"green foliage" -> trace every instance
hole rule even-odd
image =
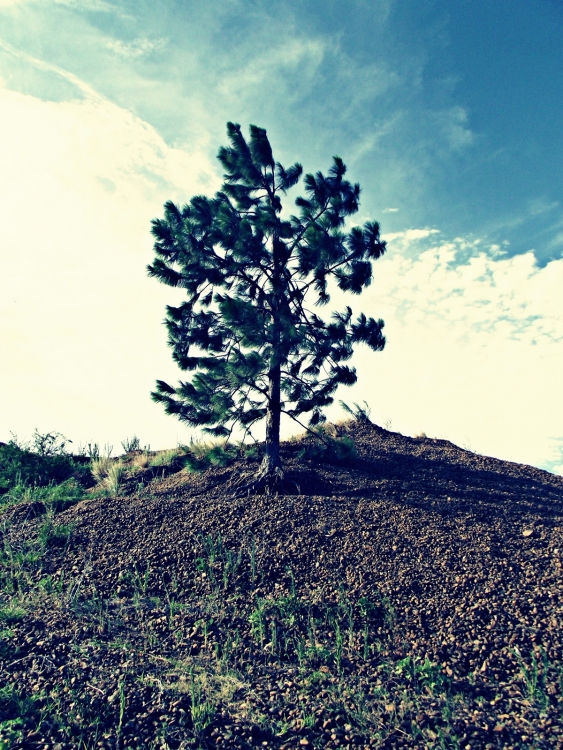
[[[119,494],[121,484],[125,474],[125,467],[119,462],[114,462],[108,469],[107,475],[104,480],[104,486],[110,496],[115,497]]]
[[[365,400],[363,408],[356,401],[352,408],[342,400],[340,400],[340,404],[342,408],[356,420],[360,422],[370,422],[369,418],[371,413],[371,408]]]
[[[346,435],[336,438],[329,435],[325,434],[316,442],[308,442],[304,445],[299,454],[299,458],[319,463],[330,463],[342,465],[346,465],[357,458],[357,452],[354,444],[351,438]]]
[[[92,460],[91,465],[91,471],[92,475],[97,482],[101,482],[107,478],[110,468],[115,462],[108,456],[103,456]]]
[[[140,440],[135,434],[130,438],[128,437],[123,440],[121,444],[123,449],[126,454],[140,449]]]
[[[356,370],[347,364],[357,343],[364,343],[376,352],[384,349],[383,322],[360,314],[355,320],[350,306],[325,320],[313,309],[330,302],[330,282],[344,292],[358,295],[372,281],[372,262],[385,252],[377,221],[345,230],[345,221],[359,210],[360,186],[345,179],[346,168],[341,158],[336,156],[326,176],[320,172],[304,176],[305,195],[295,198],[298,215],[282,215],[281,197],[298,182],[303,172],[300,163],[287,169],[275,162],[265,129],[250,125],[250,141],[244,139],[239,125],[227,123],[230,146],[220,148],[218,157],[225,171],[225,182],[213,198],[198,195],[181,208],[170,201],[165,204],[164,218],[153,221],[156,258],[148,268],[149,275],[170,286],[185,289],[188,298],[177,307],[167,306],[166,326],[175,362],[191,376],[174,387],[159,379],[151,398],[163,405],[167,413],[218,437],[228,437],[236,423],[248,434],[255,424],[269,415],[266,445],[279,444],[279,419],[281,412],[298,421],[306,413],[312,426],[324,421],[323,409],[332,403],[337,386],[356,383]]]
[[[196,472],[203,471],[211,467],[224,467],[230,464],[235,458],[237,454],[237,449],[233,446],[228,444],[224,441],[191,441],[189,446],[185,446],[185,451],[184,462],[189,471]]]
[[[168,449],[157,453],[156,455],[151,457],[149,461],[149,466],[154,467],[160,467],[158,466],[166,467],[171,465],[176,460],[183,457],[183,451],[180,449]]]
[[[77,473],[81,473],[81,467],[75,463],[71,457],[61,453],[55,454],[45,453],[41,454],[17,445],[14,440],[5,445],[0,445],[0,494],[5,493],[19,485],[30,485],[45,486],[51,483],[61,483]]]
[[[8,492],[0,497],[0,506],[6,504],[14,504],[22,502],[39,503],[46,509],[51,509],[55,512],[59,512],[83,499],[85,491],[75,479],[71,478],[59,484],[52,483],[47,486],[35,486],[19,482]]]

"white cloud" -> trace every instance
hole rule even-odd
[[[55,0],[55,4],[66,6],[80,10],[95,12],[118,12],[118,7],[115,5],[104,0]]]
[[[41,430],[57,429],[75,440],[119,443],[124,435],[135,432],[154,446],[172,444],[186,432],[150,403],[149,392],[157,377],[176,377],[161,324],[165,303],[173,303],[174,294],[146,277],[145,266],[151,259],[150,219],[161,214],[165,199],[185,200],[195,193],[211,192],[219,185],[214,168],[203,155],[169,147],[151,126],[96,94],[75,102],[53,103],[0,88],[0,178],[3,186],[0,207],[0,315],[4,323],[0,346],[0,409],[4,441],[12,430],[22,436],[30,435],[36,425]],[[81,84],[81,92],[88,93],[90,88]]]
[[[106,47],[122,57],[133,58],[140,57],[154,51],[163,49],[167,43],[167,39],[163,38],[152,40],[145,38],[139,38],[128,43],[118,40],[110,40],[106,43]]]
[[[399,211],[399,208],[393,207],[383,208],[383,213],[395,213]]]
[[[93,101],[103,101],[103,97],[98,94],[93,88],[76,76],[68,71],[64,70],[59,67],[32,56],[23,51],[16,48],[4,40],[0,38],[0,49],[3,49],[14,57],[23,61],[37,69],[63,79],[74,85],[81,93]]]
[[[466,109],[460,106],[454,106],[440,114],[442,129],[451,148],[455,151],[461,150],[471,145],[474,140],[474,135],[468,126],[468,115]]]
[[[400,231],[402,232],[389,233],[385,235],[385,240],[389,242],[393,241],[398,242],[403,250],[411,244],[414,241],[426,238],[434,234],[439,234],[439,229],[422,228],[420,229],[411,229]]]
[[[230,97],[242,95],[247,97],[249,91],[273,79],[278,79],[282,70],[289,69],[294,70],[299,66],[299,80],[306,80],[312,77],[321,64],[326,54],[326,45],[319,39],[302,39],[296,38],[283,41],[256,54],[244,65],[239,64],[233,71],[225,71],[218,87],[220,94]]]
[[[31,4],[42,5],[51,4],[60,5],[79,10],[95,12],[105,12],[118,13],[122,15],[116,5],[110,3],[105,0],[0,0],[0,9],[22,4],[33,5]]]
[[[372,354],[363,349],[357,359],[359,379],[353,398],[368,400],[379,423],[390,417],[396,428],[410,435],[422,431],[433,437],[446,437],[461,445],[470,443],[475,451],[511,460],[547,466],[561,460],[560,441],[555,439],[563,423],[563,404],[560,397],[560,382],[563,369],[563,260],[552,261],[543,268],[537,266],[532,253],[503,259],[487,253],[478,243],[461,239],[434,245],[427,229],[417,233],[411,230],[390,238],[388,255],[376,263],[374,284],[353,307],[385,320],[388,345],[382,354]]]

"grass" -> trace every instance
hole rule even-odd
[[[91,471],[92,475],[97,482],[103,482],[107,477],[110,469],[115,463],[113,459],[108,456],[102,456],[91,461]]]
[[[234,459],[238,452],[237,447],[229,444],[225,440],[209,441],[196,441],[192,440],[188,446],[184,446],[186,467],[191,471],[196,472],[203,471],[213,466],[218,467],[224,467],[230,464]]]

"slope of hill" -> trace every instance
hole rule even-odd
[[[357,420],[334,428],[353,439],[359,456],[345,465],[315,463],[299,457],[309,440],[284,443],[284,458],[296,495],[234,497],[233,486],[256,473],[258,462],[248,459],[197,475],[182,470],[157,478],[150,471],[126,482],[118,498],[91,496],[55,516],[48,531],[38,505],[22,504],[3,510],[3,631],[0,704],[0,733],[7,747],[324,747],[563,748],[561,559],[563,555],[563,478],[526,466],[479,456],[440,440],[412,439]]]

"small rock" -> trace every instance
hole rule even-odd
[[[522,535],[524,537],[530,537],[532,534],[533,536],[533,529],[529,529],[529,528],[523,530]]]

